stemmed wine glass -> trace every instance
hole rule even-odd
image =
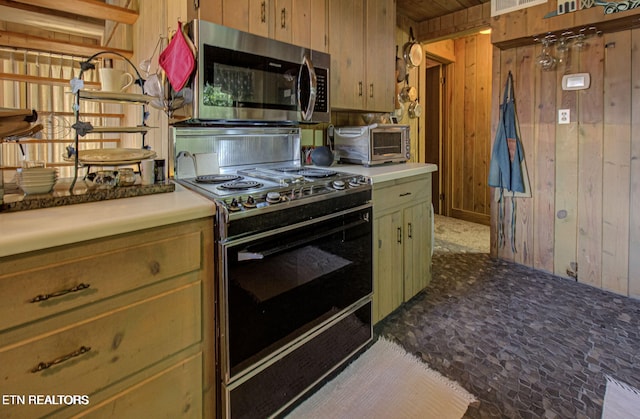
[[[550,71],[554,69],[557,63],[557,59],[551,55],[550,50],[551,41],[547,38],[541,40],[542,45],[543,45],[541,53],[537,58],[537,64],[545,71]]]

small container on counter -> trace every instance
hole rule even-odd
[[[154,161],[154,168],[155,182],[163,182],[166,180],[165,173],[165,160],[163,159],[157,159],[155,160]]]

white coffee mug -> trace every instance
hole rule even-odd
[[[155,161],[151,159],[142,160],[140,164],[141,174],[141,185],[150,185],[155,183]]]
[[[109,92],[120,92],[125,90],[133,84],[134,78],[131,74],[119,69],[107,68],[100,68],[99,71],[102,91]]]

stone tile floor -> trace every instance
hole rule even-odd
[[[419,356],[432,368],[458,383],[475,395],[479,403],[469,407],[464,418],[600,418],[606,385],[605,374],[640,389],[640,301],[603,291],[586,285],[514,264],[492,259],[488,255],[488,227],[437,216],[435,226],[435,245],[432,282],[426,289],[375,326],[375,333],[396,341],[408,351]]]

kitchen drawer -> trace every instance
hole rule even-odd
[[[201,353],[199,353],[147,379],[123,392],[108,399],[73,417],[97,419],[104,418],[132,419],[147,418],[191,418],[198,419],[202,417],[202,391],[201,374],[203,362]]]
[[[431,192],[431,181],[430,176],[412,176],[412,177],[386,182],[378,185],[374,184],[373,191],[373,206],[374,214],[381,213],[390,209],[395,209],[421,201],[426,199],[430,200]]]
[[[166,358],[202,341],[202,323],[201,282],[192,282],[177,288],[127,304],[100,315],[85,319],[81,318],[82,311],[78,312],[78,320],[64,327],[0,348],[0,364],[2,368],[2,394],[26,395],[91,395],[111,384],[130,376]],[[53,405],[36,405],[26,406],[15,404],[2,407],[2,417],[38,417],[64,407]],[[53,363],[47,368],[43,368],[42,363]],[[194,380],[203,380],[200,372]]]
[[[200,269],[202,264],[202,237],[199,231],[181,232],[180,230],[163,228],[134,236],[128,235],[45,251],[0,260],[0,331],[98,301],[160,281]]]

